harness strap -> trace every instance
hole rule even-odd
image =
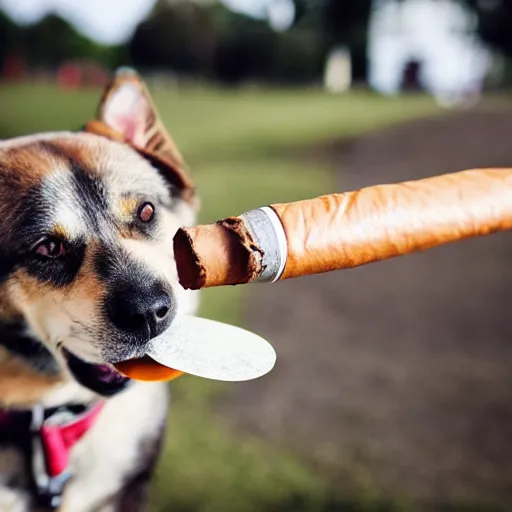
[[[88,431],[94,424],[105,403],[99,402],[80,415],[64,423],[55,423],[55,418],[52,416],[44,421],[40,428],[40,436],[45,454],[47,471],[50,477],[55,477],[62,473],[68,466],[69,462],[69,453],[72,448]]]
[[[35,495],[38,507],[48,510],[56,510],[61,504],[64,488],[71,476],[69,465],[70,452],[74,445],[92,428],[104,406],[104,402],[100,401],[89,406],[80,404],[48,409],[38,405],[27,411],[0,410],[0,430],[5,429],[11,430],[11,440],[28,438],[29,442],[30,464],[35,490]]]

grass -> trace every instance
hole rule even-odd
[[[338,190],[332,171],[326,163],[311,164],[298,157],[299,149],[358,135],[400,121],[433,113],[437,110],[429,99],[413,96],[397,99],[384,99],[366,92],[355,92],[345,96],[331,96],[318,91],[245,91],[189,90],[156,93],[155,100],[167,125],[192,168],[203,198],[201,221],[208,222],[266,204],[306,198]],[[400,510],[400,503],[385,504],[374,491],[362,492],[352,502],[343,502],[336,489],[295,455],[257,439],[232,435],[214,412],[213,406],[226,390],[226,385],[184,376],[173,384],[173,405],[169,431],[154,487],[152,509],[156,511],[235,512],[277,511],[368,510]],[[76,129],[93,115],[100,91],[62,92],[47,86],[1,87],[0,92],[0,138],[47,130]],[[203,294],[202,315],[243,326],[241,306],[250,286],[209,290]]]

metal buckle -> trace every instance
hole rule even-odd
[[[32,471],[36,488],[39,507],[54,510],[60,507],[62,500],[62,496],[64,487],[71,475],[68,471],[64,471],[60,474],[54,477],[49,476],[46,467],[45,453],[40,432],[45,420],[44,415],[44,408],[38,405],[33,408],[32,413],[31,431],[32,433]]]

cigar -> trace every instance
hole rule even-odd
[[[174,238],[174,248],[180,284],[186,289],[196,290],[209,287],[244,284],[254,282],[271,282],[355,267],[423,250],[473,237],[483,236],[512,229],[512,169],[475,169],[418,180],[373,186],[350,192],[326,195],[308,200],[262,207],[212,224],[179,229]]]

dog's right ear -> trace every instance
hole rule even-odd
[[[136,72],[128,68],[121,68],[116,74],[112,82],[105,91],[101,100],[96,119],[87,123],[85,127],[85,131],[104,136],[113,140],[129,144],[156,167],[164,177],[183,198],[190,202],[195,202],[195,186],[185,168],[183,159],[175,143],[165,128],[159,117],[148,90]]]

